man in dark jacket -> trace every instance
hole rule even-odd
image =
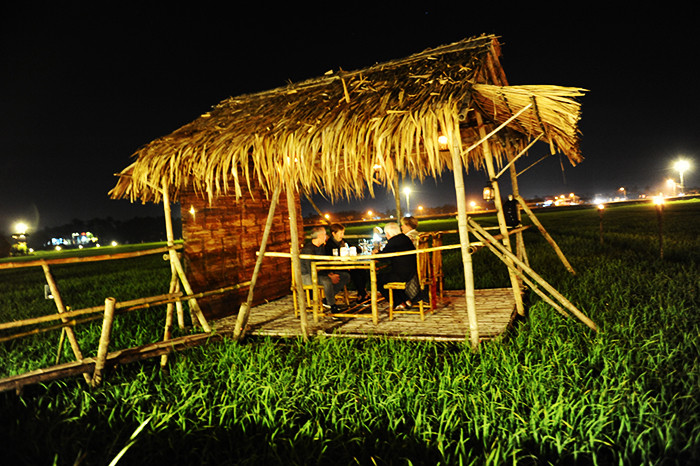
[[[378,273],[377,279],[378,289],[387,301],[389,296],[389,291],[385,289],[384,284],[391,282],[408,282],[417,272],[417,265],[415,253],[388,258],[389,266]],[[391,222],[386,225],[384,229],[387,239],[387,243],[381,252],[384,253],[390,253],[414,250],[416,249],[410,238],[401,232],[400,226],[396,222]],[[394,301],[400,303],[397,307],[409,308],[411,303],[403,290],[394,290]]]
[[[326,271],[325,270],[317,272],[317,278],[318,282],[324,289],[325,298],[324,307],[330,308],[332,312],[337,312],[338,309],[335,303],[335,297],[337,293],[341,291],[350,280],[350,275],[344,271]],[[313,229],[311,235],[311,241],[304,245],[300,253],[306,255],[317,255],[322,256],[326,255],[325,243],[328,237],[325,228],[321,226]],[[312,285],[311,268],[311,259],[300,260],[302,279],[304,285]]]

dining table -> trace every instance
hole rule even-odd
[[[313,314],[314,322],[318,322],[319,317],[321,314],[321,306],[320,289],[318,281],[318,270],[350,270],[355,269],[368,270],[370,278],[370,303],[371,311],[369,314],[365,312],[349,312],[339,313],[334,316],[351,317],[371,317],[374,324],[378,324],[378,300],[377,279],[376,275],[378,254],[362,254],[359,255],[322,256],[322,260],[316,260],[319,256],[308,256],[313,258],[311,261],[311,275],[313,287]]]

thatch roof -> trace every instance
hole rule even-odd
[[[121,173],[119,181],[109,194],[114,198],[159,202],[161,183],[167,183],[171,200],[176,200],[180,189],[190,186],[212,198],[222,193],[234,192],[239,196],[254,177],[268,190],[284,180],[293,180],[296,186],[307,192],[322,192],[332,198],[361,196],[376,183],[389,184],[400,174],[419,179],[437,175],[452,165],[450,153],[439,145],[438,136],[459,130],[462,136],[464,166],[480,168],[483,158],[482,147],[464,151],[474,142],[480,139],[473,112],[480,112],[485,122],[494,127],[507,120],[528,104],[534,104],[491,140],[493,153],[500,161],[507,145],[511,150],[524,147],[531,138],[539,135],[574,164],[581,160],[578,139],[579,104],[574,100],[584,90],[551,86],[509,86],[499,62],[500,46],[495,36],[482,36],[427,50],[408,57],[350,72],[329,72],[322,77],[263,92],[226,99],[197,119],[168,135],[153,141],[133,154],[136,160]]]

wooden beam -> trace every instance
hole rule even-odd
[[[477,350],[479,343],[479,335],[476,311],[473,269],[472,258],[469,246],[467,208],[463,171],[461,148],[462,145],[460,131],[453,131],[451,136],[450,153],[452,158],[455,188],[458,211],[458,225],[461,248],[461,252],[465,278],[465,297],[468,317],[470,336],[470,343],[473,350]]]
[[[258,254],[251,279],[248,293],[246,301],[241,304],[237,317],[234,333],[234,339],[239,340],[244,336],[249,314],[254,296],[254,288],[256,284],[262,264],[271,229],[274,219],[274,215],[281,191],[281,183],[276,186],[271,200]]]
[[[193,295],[194,293],[187,278],[181,263],[174,249],[170,248],[174,243],[174,238],[169,197],[167,186],[164,180],[162,190],[166,229],[166,233],[169,249],[169,253],[171,264],[173,264],[187,295]],[[205,332],[211,332],[211,328],[203,314],[195,298],[190,298],[188,301],[192,312],[194,313],[201,326]]]
[[[522,207],[531,220],[537,227],[546,240],[552,247],[557,255],[569,272],[574,276],[576,273],[557,244],[527,205],[524,199],[518,195],[516,199]]]

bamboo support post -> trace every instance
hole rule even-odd
[[[452,133],[452,141],[450,147],[450,152],[453,164],[454,180],[458,211],[458,225],[465,279],[465,295],[468,318],[470,333],[470,343],[473,350],[477,349],[479,344],[479,335],[476,311],[472,256],[469,250],[467,207],[463,174],[463,170],[461,154],[461,137],[459,131]]]
[[[393,185],[395,201],[396,209],[396,216],[397,220],[402,218],[401,211],[401,206],[399,186],[398,176],[395,176]]]
[[[173,303],[168,303],[166,307],[166,315],[164,332],[163,341],[169,341],[172,337],[173,313],[174,308]],[[163,354],[160,361],[161,368],[164,368],[167,364],[168,357],[167,354]]]
[[[479,133],[482,137],[483,143],[483,152],[484,160],[495,196],[495,204],[497,212],[497,217],[500,231],[503,236],[503,244],[509,251],[511,248],[507,225],[506,225],[499,185],[497,180],[489,142],[486,137],[486,133],[481,115],[477,111],[476,116],[477,123],[479,127]],[[507,267],[518,314],[522,316],[525,314],[520,281],[517,276],[513,271],[511,267]]]
[[[254,295],[254,290],[261,267],[274,218],[275,211],[278,203],[281,190],[281,183],[275,187],[271,201],[261,241],[260,247],[250,284],[246,301],[242,303],[239,309],[234,330],[234,340],[240,340],[244,335]]]
[[[193,295],[194,293],[185,274],[184,270],[180,261],[174,248],[174,238],[169,197],[167,186],[165,180],[162,187],[162,191],[166,229],[166,234],[171,264],[174,266],[187,295]],[[194,313],[202,328],[207,333],[211,332],[211,328],[203,314],[196,300],[192,298],[189,300],[190,310]]]
[[[185,329],[184,312],[182,302],[179,300],[175,302],[175,306],[178,324],[179,329]],[[181,286],[179,280],[175,279],[175,286],[173,292],[175,294],[181,294]]]
[[[102,381],[110,340],[113,322],[115,305],[116,299],[111,297],[105,300],[105,306],[102,330],[95,365],[91,386],[95,387],[100,385]]]
[[[546,240],[553,248],[555,252],[569,272],[574,275],[576,274],[574,270],[554,240],[539,221],[531,210],[527,205],[524,199],[518,195],[516,199],[534,224],[535,224]]]
[[[298,307],[300,311],[300,323],[303,340],[308,341],[308,325],[305,298],[301,274],[301,268],[299,256],[300,252],[299,238],[299,234],[297,222],[296,205],[292,184],[288,179],[285,186],[289,214],[291,242],[291,252],[292,270],[295,275],[294,281],[297,289],[297,293]]]
[[[51,291],[55,305],[56,305],[59,315],[67,311],[63,302],[56,283],[48,265],[46,262],[42,262],[41,265],[46,279]],[[66,335],[75,357],[78,362],[84,359],[74,331],[71,327],[64,327],[65,329]],[[90,383],[91,379],[89,374],[85,373],[84,376],[86,382]],[[62,323],[66,323],[70,320],[61,316]]]
[[[60,358],[63,348],[64,340],[65,342],[66,328],[64,327],[62,328],[61,329],[61,335],[59,339],[59,342],[55,361],[55,365],[56,365],[60,362]]]
[[[558,301],[569,311],[590,328],[597,331],[597,327],[594,322],[579,310],[553,287],[528,266],[520,261],[511,251],[507,249],[477,223],[470,219],[469,224],[473,230],[477,232],[509,258],[512,263],[516,264],[520,267],[552,296]],[[513,270],[515,269],[514,265],[508,265]]]
[[[526,152],[541,136],[540,135],[532,141],[528,146],[515,157],[513,157],[510,151],[506,151],[509,162],[508,166],[509,170],[513,197],[516,198],[519,196],[519,185],[517,176],[517,172],[514,161]],[[518,258],[526,264],[529,265],[529,261],[526,250],[522,230],[516,233],[516,249]],[[520,209],[516,209],[516,213],[518,225],[522,225],[522,221]],[[512,148],[511,140],[512,139],[508,138],[508,146]]]
[[[476,238],[482,241],[485,246],[490,249],[492,253],[508,266],[513,268],[515,272],[523,282],[546,302],[562,315],[566,317],[572,317],[564,309],[545,293],[538,288],[536,284],[527,278],[521,267],[514,264],[509,265],[504,254],[500,251],[487,239],[479,233],[472,229],[471,232]]]

